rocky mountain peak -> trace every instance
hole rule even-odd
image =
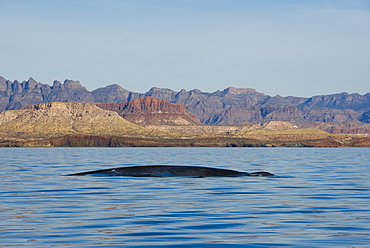
[[[198,89],[194,89],[190,91],[191,93],[196,94],[200,94],[203,92]]]
[[[95,102],[106,103],[115,103],[126,102],[130,100],[132,99],[130,98],[139,98],[139,94],[131,92],[127,90],[116,84],[111,84],[113,85],[107,85],[109,86],[99,88],[91,92]]]
[[[109,85],[105,88],[112,90],[124,92],[128,92],[129,91],[125,89],[120,86],[121,85],[115,84],[111,84],[113,85]]]
[[[166,88],[163,88],[153,87],[147,92],[148,96],[150,94],[159,94],[157,93],[164,94],[169,94],[174,93],[174,91],[170,89]]]
[[[20,82],[16,80],[11,84],[12,92],[16,94],[21,92],[23,89],[23,88]]]
[[[27,90],[32,90],[36,88],[38,88],[39,84],[37,81],[36,81],[31,77],[30,76],[29,80],[23,83],[24,85],[24,89]]]
[[[62,86],[61,82],[56,80],[53,82],[52,88],[55,89],[63,87]]]
[[[34,79],[31,77],[30,77],[27,82],[33,84],[37,84],[38,82]]]
[[[342,93],[329,95],[315,96],[309,98],[295,97],[269,96],[249,88],[239,88],[231,87],[211,93],[203,92],[197,89],[188,91],[184,90],[178,92],[168,89],[154,87],[145,93],[139,93],[128,91],[117,85],[111,85],[90,92],[77,81],[66,80],[63,84],[55,80],[52,87],[46,84],[38,83],[32,77],[22,84],[17,81],[12,82],[0,76],[0,111],[24,108],[28,105],[46,102],[77,102],[126,103],[118,105],[125,109],[134,111],[139,110],[148,114],[166,111],[170,108],[174,108],[176,113],[183,113],[182,107],[175,107],[166,103],[148,99],[131,102],[130,109],[127,103],[134,99],[150,96],[173,103],[181,103],[185,105],[187,110],[204,123],[216,125],[247,123],[257,123],[269,121],[287,121],[299,124],[318,122],[327,122],[344,124],[350,122],[369,122],[370,100],[370,92],[364,95],[356,94]]]
[[[0,91],[7,91],[7,80],[4,78],[0,76]]]
[[[105,87],[99,88],[93,91],[92,92],[93,95],[106,94],[117,94],[115,95],[122,94],[128,94],[129,92],[129,91],[116,84],[112,84]]]
[[[241,88],[229,87],[225,89],[224,92],[232,94],[242,94],[251,93],[255,93],[258,92],[254,89],[250,88]]]
[[[161,99],[169,101],[172,101],[174,97],[174,96],[178,93],[170,89],[165,88],[161,88],[153,87],[146,93],[145,92],[145,96],[150,96]]]
[[[69,89],[82,89],[86,90],[86,88],[81,85],[79,81],[67,80],[64,81],[64,86]]]

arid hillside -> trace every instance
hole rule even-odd
[[[185,105],[187,110],[204,124],[217,125],[241,125],[245,123],[251,123],[256,124],[271,121],[286,121],[298,125],[318,122],[344,124],[361,124],[370,123],[370,93],[362,95],[355,93],[350,94],[345,92],[327,95],[321,95],[309,97],[281,96],[270,96],[249,88],[237,88],[231,87],[213,92],[203,92],[197,89],[176,91],[170,89],[154,87],[144,93],[131,92],[115,84],[89,91],[77,81],[67,80],[62,83],[56,80],[50,85],[38,82],[32,78],[22,82],[8,80],[0,76],[0,111],[21,109],[29,105],[56,101],[63,102],[108,103],[120,103],[150,96],[173,103],[180,103]],[[140,117],[137,122],[149,119],[145,117]]]
[[[116,112],[104,110],[92,104],[86,103],[78,103],[53,102],[29,106],[25,109],[10,111],[6,111],[0,112],[0,137],[5,138],[38,139],[53,138],[76,134],[99,135],[123,137],[160,137],[164,138],[168,136],[172,137],[174,135],[153,130],[147,129],[132,123],[119,116]]]
[[[101,109],[94,104],[88,103],[52,102],[28,106],[24,109],[0,112],[0,146],[127,146],[252,146],[370,146],[369,138],[363,135],[345,134],[331,134],[315,128],[301,128],[288,122],[274,121],[258,124],[250,124],[234,126],[194,125],[150,125],[145,127],[133,123],[119,116],[117,112]],[[134,105],[141,111],[145,110],[149,111],[147,103]]]

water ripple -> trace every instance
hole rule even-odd
[[[112,247],[302,247],[366,247],[370,242],[370,184],[368,177],[370,155],[369,148],[315,149],[247,148],[243,149],[199,148],[96,148],[92,149],[80,148],[69,149],[65,148],[46,149],[42,148],[0,148],[2,174],[0,176],[0,233],[2,246],[29,247],[57,246]],[[75,172],[133,165],[180,164],[233,169],[243,171],[270,171],[278,176],[270,178],[239,177],[235,178],[184,178],[178,177],[156,178],[102,177],[72,177],[62,176]]]

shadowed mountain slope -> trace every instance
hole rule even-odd
[[[32,78],[21,83],[17,81],[12,82],[0,76],[0,111],[19,109],[29,105],[54,101],[64,102],[111,103],[129,102],[133,99],[149,96],[175,103],[182,103],[190,113],[196,116],[202,123],[222,125],[249,123],[258,123],[272,121],[287,121],[297,124],[305,124],[317,122],[336,123],[344,124],[349,123],[369,123],[370,99],[370,92],[364,95],[343,93],[309,97],[310,98],[288,96],[288,97],[266,95],[253,89],[229,87],[221,91],[209,93],[198,90],[182,90],[178,92],[169,89],[153,88],[145,93],[130,92],[118,85],[110,85],[90,92],[77,81],[65,80],[63,84],[57,81],[51,86],[37,82]],[[141,118],[133,121],[141,121]]]

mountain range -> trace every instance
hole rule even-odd
[[[19,146],[73,146],[102,146],[107,147],[118,146],[230,146],[254,147],[259,146],[336,146],[370,146],[370,137],[365,135],[345,134],[330,134],[316,128],[301,128],[288,122],[274,121],[257,124],[230,126],[189,124],[184,126],[158,125],[144,126],[138,125],[123,118],[117,112],[103,109],[91,103],[61,102],[51,102],[28,106],[19,110],[0,111],[0,147]],[[163,110],[174,108],[185,105],[171,103],[151,97],[147,97],[136,101],[132,99],[125,109],[132,109],[132,101],[139,110],[133,110],[138,113],[142,112],[142,117],[150,122],[154,119],[163,117]],[[173,114],[166,120],[184,120]],[[160,106],[165,103],[166,108]],[[166,127],[171,129],[162,129]]]
[[[229,87],[223,90],[210,93],[196,89],[188,91],[184,89],[178,92],[168,89],[152,87],[147,93],[138,93],[129,91],[115,84],[89,91],[77,81],[66,80],[62,83],[55,80],[52,85],[40,83],[31,78],[24,82],[12,81],[0,77],[0,111],[21,109],[31,105],[50,102],[112,103],[118,104],[125,103],[126,118],[130,118],[130,108],[138,107],[141,103],[133,101],[129,108],[127,103],[134,99],[144,98],[148,96],[174,103],[181,103],[185,105],[187,110],[204,124],[221,125],[252,124],[274,121],[287,121],[295,124],[306,125],[318,122],[346,125],[350,123],[358,125],[370,123],[370,93],[363,95],[355,93],[351,94],[345,93],[307,97],[296,97],[292,96],[284,97],[278,95],[271,96],[258,92],[254,89]],[[106,105],[105,110],[113,107]],[[185,110],[178,107],[180,112]]]

